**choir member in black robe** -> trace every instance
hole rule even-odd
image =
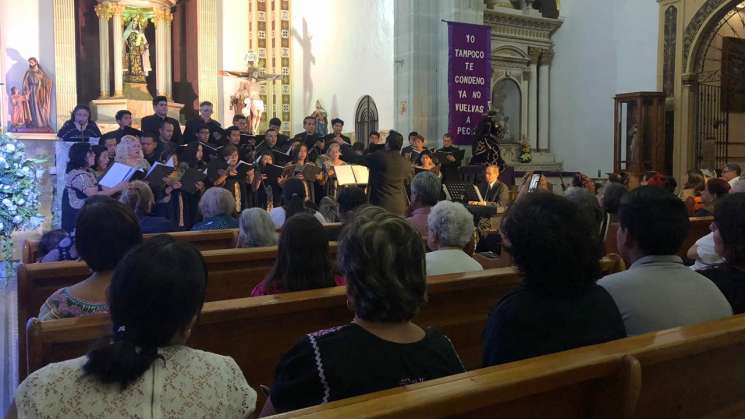
[[[253,184],[255,172],[253,167],[248,165],[243,164],[239,165],[239,154],[237,148],[232,145],[226,145],[221,151],[221,158],[212,159],[208,164],[207,171],[207,178],[212,185],[225,188],[233,195],[236,204],[235,207],[237,213],[240,213],[243,209],[255,206],[255,199],[253,191],[248,185]]]
[[[320,135],[316,133],[316,119],[311,116],[304,117],[303,125],[304,131],[294,136],[292,143],[301,142],[307,146],[309,151],[313,150],[314,148],[319,150],[321,154],[324,152],[324,146],[325,144],[323,139]]]
[[[157,161],[161,161],[161,159],[164,149],[163,145],[158,141],[156,139],[154,133],[147,132],[143,134],[140,140],[141,146],[143,152],[143,156],[148,162],[151,166]]]
[[[132,113],[127,110],[120,110],[114,115],[119,128],[113,131],[108,132],[102,136],[102,145],[111,138],[115,139],[117,144],[120,142],[122,137],[126,135],[130,135],[138,137],[142,137],[142,131],[136,129],[131,127],[132,121]]]
[[[200,104],[199,116],[187,122],[184,134],[184,138],[186,142],[193,142],[197,140],[197,131],[203,126],[208,126],[210,133],[209,143],[218,144],[224,143],[224,133],[220,123],[211,118],[213,111],[213,105],[210,101],[205,101]]]
[[[286,135],[283,134],[281,129],[282,121],[278,118],[275,117],[269,120],[269,128],[277,130],[278,136],[277,143],[279,147],[288,147],[290,144],[290,138]]]
[[[141,122],[141,128],[144,133],[152,133],[157,136],[160,129],[164,121],[169,121],[174,127],[172,139],[175,144],[183,144],[181,128],[179,121],[168,116],[168,102],[166,96],[156,96],[153,100],[153,104],[154,114],[143,118]]]
[[[435,151],[445,157],[442,157],[439,162],[441,166],[442,177],[443,184],[450,182],[457,182],[459,179],[459,175],[458,170],[462,163],[462,155],[460,155],[461,150],[453,145],[453,139],[450,133],[445,133],[442,139],[443,143],[443,147]]]
[[[273,164],[273,155],[271,151],[267,150],[261,153],[257,163],[252,188],[255,194],[255,198],[256,206],[265,209],[270,210],[269,204],[271,203],[271,207],[277,207],[281,205],[281,190],[280,183],[284,183],[284,177],[274,178],[269,178],[266,173],[266,168]]]

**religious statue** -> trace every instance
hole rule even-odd
[[[31,122],[31,115],[28,103],[28,98],[19,92],[16,86],[11,88],[10,105],[10,112],[11,118],[10,125],[11,131],[20,128],[26,128]]]
[[[317,100],[315,104],[315,110],[310,116],[316,119],[316,133],[322,136],[328,135],[328,114],[321,104],[320,100]]]
[[[226,76],[230,76],[242,79],[240,87],[231,97],[231,109],[238,114],[239,111],[248,118],[250,131],[254,134],[258,133],[259,126],[263,112],[265,111],[265,105],[260,96],[261,92],[261,83],[274,80],[281,78],[281,75],[269,74],[264,73],[257,67],[249,63],[247,71],[243,72],[233,71],[220,71],[219,75]],[[241,105],[246,105],[241,109]]]
[[[540,11],[543,17],[551,18],[555,19],[559,17],[559,13],[557,4],[557,0],[510,0],[510,2],[514,8],[524,10],[531,7]]]
[[[491,113],[481,120],[477,126],[475,138],[472,147],[472,157],[470,163],[472,165],[489,165],[494,164],[504,171],[505,163],[501,155],[500,143],[504,140],[504,131],[495,120],[495,114]]]
[[[144,31],[147,24],[147,19],[144,15],[138,14],[132,16],[122,38],[125,48],[123,60],[126,71],[125,81],[135,83],[146,83],[146,78],[152,69],[149,54],[149,44],[145,35]]]
[[[27,104],[30,114],[31,121],[27,126],[38,129],[49,129],[50,125],[52,81],[39,64],[36,58],[32,57],[28,59],[29,69],[25,72],[23,80],[23,94],[27,99]]]

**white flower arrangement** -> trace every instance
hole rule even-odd
[[[0,236],[2,259],[7,262],[12,259],[12,234],[17,231],[36,228],[44,221],[39,212],[39,181],[36,166],[44,161],[26,158],[23,144],[15,139],[4,134],[0,134]]]

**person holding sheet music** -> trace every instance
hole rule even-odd
[[[401,153],[403,155],[408,159],[411,159],[411,153],[413,148],[414,138],[420,135],[417,133],[419,132],[413,131],[408,134],[408,144],[407,146],[402,148]]]
[[[185,164],[190,168],[198,170],[205,173],[208,165],[204,158],[204,148],[202,144],[197,142],[192,142],[181,148],[180,161]]]
[[[171,221],[179,231],[190,230],[199,217],[198,210],[198,204],[205,187],[204,181],[188,180],[186,172],[190,169],[188,164],[179,162],[178,154],[167,155],[168,162],[174,164],[172,168],[158,162],[155,166],[165,166],[163,171],[153,168],[153,173],[148,175],[148,180],[154,176],[164,176],[160,179],[151,179],[151,187],[157,198],[157,213]],[[202,173],[198,173],[202,177],[207,177]]]
[[[93,145],[92,150],[95,156],[94,163],[91,169],[96,177],[97,180],[100,180],[104,175],[110,166],[109,154],[107,148],[102,145]]]
[[[95,164],[95,155],[89,143],[76,143],[70,148],[65,179],[65,187],[62,198],[62,228],[69,233],[75,229],[78,213],[83,206],[87,198],[96,195],[102,195],[111,196],[127,188],[127,182],[122,182],[111,188],[103,188],[99,186],[95,176],[90,169]]]
[[[438,155],[443,177],[443,183],[458,181],[459,176],[458,169],[461,166],[464,155],[463,151],[453,145],[453,139],[451,134],[445,133],[442,138],[443,147],[437,150],[436,153]]]
[[[164,122],[158,132],[159,137],[158,140],[164,146],[170,145],[174,147],[180,143],[174,142],[174,135],[176,127],[169,121],[164,121]]]
[[[286,167],[293,166],[291,174],[304,182],[306,189],[306,195],[310,201],[317,202],[323,194],[319,182],[322,181],[322,170],[312,170],[307,166],[317,167],[308,157],[308,149],[306,145],[301,143],[296,143],[291,150],[290,156],[292,160]],[[315,172],[319,172],[311,178],[305,178],[305,173]]]
[[[281,166],[274,165],[273,154],[270,150],[265,150],[258,159],[256,172],[252,186],[255,196],[256,206],[269,210],[272,208],[280,205],[281,190],[280,183],[284,183],[285,179],[282,175],[283,169]]]
[[[425,144],[425,140],[423,136],[416,134],[412,140],[412,145],[408,157],[412,163],[418,162],[421,155],[426,150]]]
[[[341,146],[337,143],[333,143],[328,146],[326,154],[322,158],[324,170],[324,178],[323,182],[325,186],[325,195],[335,199],[338,191],[338,184],[334,167],[348,164],[341,158]]]
[[[278,142],[278,130],[270,128],[265,131],[264,140],[256,144],[256,155],[257,157],[266,152],[269,151],[270,153],[275,150],[279,150],[281,148]]]
[[[133,136],[123,136],[117,148],[116,159],[115,161],[131,167],[147,171],[151,166],[150,162],[145,158],[142,150],[142,146],[139,139]]]
[[[207,177],[213,186],[223,187],[231,193],[235,202],[235,210],[238,214],[242,209],[253,207],[255,203],[254,195],[252,189],[247,186],[253,183],[255,172],[253,167],[247,163],[240,160],[238,150],[234,145],[226,145],[221,152],[221,158],[211,160],[208,164],[207,173]]]
[[[414,168],[416,173],[427,171],[432,173],[439,178],[443,177],[442,176],[439,166],[434,160],[430,151],[426,149],[420,153]]]
[[[86,105],[78,104],[71,113],[70,119],[64,123],[56,135],[64,141],[71,142],[90,142],[91,138],[99,139],[102,135],[97,125],[91,118],[91,109]]]
[[[141,147],[143,154],[143,158],[151,165],[160,160],[163,152],[163,145],[156,140],[155,134],[149,133],[144,133],[140,140]]]

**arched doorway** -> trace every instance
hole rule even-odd
[[[684,60],[688,81],[692,85],[691,93],[695,102],[689,111],[693,129],[691,137],[693,153],[693,166],[700,168],[720,168],[727,162],[745,162],[745,139],[742,135],[745,130],[745,0],[713,0],[703,5],[686,29],[684,41]]]
[[[361,142],[367,146],[367,144],[370,132],[378,131],[378,123],[379,121],[378,110],[374,100],[371,96],[365,94],[359,101],[355,113],[355,134],[357,142]]]

